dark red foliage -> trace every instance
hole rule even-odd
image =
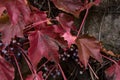
[[[25,22],[23,20],[19,19],[19,22],[15,25],[11,25],[10,21],[6,22],[5,24],[1,23],[0,22],[0,26],[3,26],[1,27],[0,27],[0,31],[2,34],[2,39],[3,43],[8,45],[9,44],[10,44],[11,39],[15,37],[15,36],[22,37],[23,37],[23,29],[25,29]],[[9,35],[8,36],[8,34],[9,34]]]
[[[0,80],[13,80],[14,78],[14,67],[9,63],[2,57],[0,55]]]
[[[120,61],[118,61],[118,64],[114,64],[107,69],[105,70],[106,76],[108,79],[117,80],[119,80],[120,78]]]
[[[94,5],[98,5],[100,2],[100,0],[95,0],[92,2],[88,2],[88,0],[83,0],[85,1],[79,0],[52,0],[56,7],[61,10],[65,11],[65,12],[73,14],[75,17],[79,17],[80,12],[88,8],[89,8]]]
[[[42,72],[41,71],[37,74],[33,75],[29,75],[25,80],[44,80],[42,76]]]
[[[26,2],[25,1],[27,0],[1,0],[0,3],[0,7],[5,7],[6,8],[12,23],[15,24],[17,24],[19,20],[19,18],[21,15],[21,13],[23,17],[26,22],[29,21],[30,17],[30,11],[28,7]],[[1,8],[0,10],[1,12]]]
[[[81,36],[80,38],[76,39],[76,44],[78,47],[78,52],[80,61],[84,64],[85,68],[87,67],[90,56],[94,58],[100,62],[102,62],[102,57],[100,51],[101,47],[100,42],[99,42],[93,37],[86,35]]]
[[[42,57],[45,57],[49,59],[52,58],[56,61],[59,61],[57,60],[58,58],[58,51],[57,53],[58,49],[58,45],[50,38],[42,33],[41,31],[37,30],[32,32],[31,32],[28,38],[30,42],[30,48],[28,50],[28,56],[29,56],[31,61],[34,66],[37,66],[38,63]]]
[[[13,66],[6,61],[1,55],[5,54],[4,55],[9,57],[14,56],[14,58],[16,65],[15,65],[13,61],[13,65],[17,66],[18,71],[20,75],[20,78],[23,79],[21,73],[21,66],[19,69],[20,63],[17,64],[17,61],[21,61],[17,59],[18,56],[22,56],[25,60],[32,74],[28,76],[24,79],[27,80],[44,80],[42,76],[43,76],[42,69],[44,65],[44,67],[48,73],[46,74],[47,76],[46,80],[49,76],[52,71],[55,73],[53,70],[58,69],[58,71],[56,70],[56,74],[58,72],[58,75],[62,75],[64,79],[65,80],[67,80],[66,76],[63,71],[61,65],[60,60],[63,59],[63,61],[67,58],[68,62],[71,57],[72,59],[70,60],[76,60],[77,64],[80,64],[80,62],[87,68],[88,63],[90,58],[91,57],[98,61],[98,62],[102,63],[102,56],[100,52],[102,46],[101,46],[100,42],[95,39],[94,37],[86,35],[83,35],[79,34],[82,28],[83,25],[87,15],[85,15],[85,17],[82,22],[82,23],[80,28],[78,32],[75,25],[74,26],[74,21],[75,17],[79,18],[80,12],[87,9],[86,14],[88,14],[88,10],[91,6],[100,4],[100,0],[52,0],[50,1],[48,0],[49,10],[47,11],[43,11],[34,7],[26,0],[1,0],[0,3],[0,32],[2,35],[0,36],[2,41],[1,43],[0,41],[0,80],[14,80],[14,70]],[[108,77],[113,77],[113,80],[119,80],[120,78],[120,60],[117,65],[117,63],[108,68],[105,72]],[[50,16],[51,15],[50,9],[52,9],[50,5],[52,3],[53,6],[53,4],[59,9],[68,13],[62,13],[64,12],[59,13],[59,15],[53,19],[54,18]],[[49,61],[46,62],[40,66],[38,64],[43,57]],[[18,37],[20,38],[25,36],[26,42],[22,39],[21,40],[17,39]],[[71,47],[71,48],[67,53],[67,49],[70,48],[71,44],[73,44],[77,47]],[[45,64],[49,65],[51,65],[46,63],[51,63],[53,67],[49,66],[46,67]],[[71,33],[73,32],[73,31],[78,34],[73,36]],[[51,18],[47,18],[47,12],[48,13]],[[4,51],[3,48],[4,44],[8,44],[4,46]],[[49,67],[50,71],[47,71],[48,69],[47,68]],[[68,54],[70,50],[72,53]],[[13,39],[17,40],[15,42]],[[62,72],[59,72],[59,68],[60,70]],[[26,47],[26,49],[23,48]],[[39,69],[37,68],[40,67]]]

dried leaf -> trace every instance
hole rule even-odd
[[[88,61],[90,57],[90,56],[96,59],[97,61],[102,62],[102,57],[100,53],[101,46],[99,42],[93,37],[86,35],[81,36],[80,38],[76,39],[76,45],[78,46],[79,58],[81,62],[82,62],[86,69],[88,62]]]

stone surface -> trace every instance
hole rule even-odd
[[[115,53],[119,53],[120,55],[120,4],[119,6],[120,2],[119,0],[103,0],[100,5],[101,6],[95,7],[93,7],[89,12],[89,14],[86,21],[84,29],[85,32],[90,34],[94,36],[99,40],[102,41],[102,42],[104,45],[108,50],[112,50]]]

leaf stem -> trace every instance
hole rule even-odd
[[[44,65],[50,61],[50,59],[49,59],[41,65],[37,70],[38,73],[39,71]]]
[[[55,65],[49,72],[45,80],[47,80],[50,74],[56,67]]]
[[[88,64],[89,68],[96,78],[98,80],[99,80],[99,78],[96,74],[92,68],[88,62]]]
[[[23,80],[23,79],[20,69],[19,65],[15,56],[14,57],[14,53],[13,55],[14,59],[18,70],[21,80]]]
[[[78,32],[77,37],[77,39],[81,31],[86,19],[89,11],[89,9],[86,9],[86,12],[81,24]]]
[[[22,55],[27,63],[30,70],[34,75],[36,72],[34,70],[32,63],[31,63],[29,58],[26,54],[25,52],[21,47],[17,46],[22,52]]]
[[[68,80],[67,79],[59,63],[57,64],[61,72],[64,79],[64,80]]]
[[[118,65],[118,63],[114,60],[106,56],[103,55],[101,56],[111,61],[115,64]]]

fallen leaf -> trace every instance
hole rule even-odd
[[[79,58],[82,63],[85,67],[86,68],[87,67],[90,56],[93,58],[95,58],[97,61],[102,62],[102,57],[100,52],[101,46],[99,42],[93,37],[86,35],[82,35],[81,37],[76,39],[76,44],[78,48],[78,52]]]

